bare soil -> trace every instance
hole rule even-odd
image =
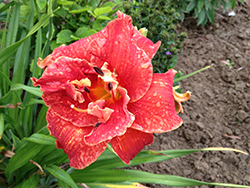
[[[183,54],[179,58],[176,70],[181,70],[185,75],[209,65],[213,65],[210,69],[186,79],[181,82],[183,92],[188,90],[192,92],[192,98],[183,104],[184,110],[184,114],[179,115],[183,118],[184,123],[180,128],[171,132],[157,135],[153,144],[145,148],[155,150],[180,149],[192,149],[210,147],[228,147],[238,149],[250,153],[250,8],[247,6],[238,6],[235,10],[236,16],[229,16],[220,12],[216,12],[215,24],[207,24],[205,27],[197,26],[197,22],[191,19],[186,19],[178,28],[180,32],[188,32],[188,37],[183,44]],[[239,153],[217,151],[219,152],[200,152],[186,156],[158,163],[150,164],[144,164],[137,167],[141,170],[161,174],[171,174],[208,182],[221,182],[245,185],[250,185],[250,157]],[[231,68],[224,63],[227,59],[234,63]],[[196,186],[202,188],[215,187],[213,186]],[[168,186],[152,185],[156,187],[166,187]]]

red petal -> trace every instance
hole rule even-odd
[[[117,14],[118,18],[112,21],[101,31],[95,34],[80,40],[68,46],[63,45],[56,49],[54,51],[51,55],[51,62],[62,56],[84,59],[91,63],[94,66],[101,67],[105,61],[108,63],[111,71],[115,70],[118,74],[118,81],[122,87],[126,88],[131,99],[131,101],[135,101],[141,98],[146,92],[150,86],[152,78],[152,67],[151,60],[161,43],[159,42],[155,44],[147,38],[142,36],[133,26],[131,17],[118,11]],[[47,62],[44,64],[51,64]]]
[[[87,77],[83,74],[86,72],[89,73],[91,70],[94,74],[94,72],[93,68],[89,66],[88,62],[84,60],[68,58],[69,57],[64,57],[56,59],[54,63],[47,67],[43,74],[41,78],[39,79],[32,78],[33,83],[34,81],[34,86],[36,86],[40,85],[41,87],[41,91],[52,92],[54,92],[65,88],[65,84],[69,81],[75,80],[78,79],[80,80]]]
[[[144,147],[144,146],[149,145],[154,142],[154,137],[152,133],[146,133],[130,128],[128,128],[125,134],[121,136],[118,136],[114,138],[111,140],[111,144],[113,148],[116,153],[121,159],[124,163],[129,164],[130,160],[138,154]]]
[[[42,97],[46,105],[53,109],[54,113],[58,116],[67,121],[69,121],[74,125],[80,127],[91,126],[95,125],[98,121],[98,117],[83,112],[79,112],[74,109],[71,108],[71,105],[73,105],[77,108],[83,109],[87,109],[88,107],[88,103],[89,103],[88,99],[83,103],[77,103],[79,102],[73,100],[69,97],[68,97],[66,92],[64,91],[57,91],[59,92],[50,93],[44,92]]]
[[[163,74],[154,74],[151,87],[145,95],[140,100],[135,102],[128,105],[128,110],[135,115],[135,120],[131,128],[134,128],[146,132],[153,133],[157,133],[170,131],[179,127],[182,123],[182,119],[176,114],[175,107],[173,92],[173,88],[172,88],[175,71],[171,69],[169,71]]]
[[[127,105],[129,101],[129,98],[125,89],[121,88],[117,88],[121,94],[122,98],[114,103],[109,105],[109,108],[114,110],[109,119],[106,123],[102,123],[87,136],[85,138],[86,143],[89,145],[95,145],[104,141],[112,139],[113,137],[123,135],[126,131],[127,128],[131,126],[134,120],[134,116],[127,109]]]
[[[103,49],[102,49],[107,39],[107,29],[106,27],[99,32],[90,36],[79,40],[73,43],[68,46],[64,45],[62,45],[54,50],[52,54],[51,54],[54,60],[62,56],[70,57],[75,58],[84,59],[91,63],[94,67],[95,66],[101,67],[104,62],[98,58],[95,57],[100,57]]]
[[[69,158],[70,166],[75,168],[78,169],[82,169],[94,162],[101,154],[105,149],[109,141],[103,142],[99,144],[93,146],[89,146],[84,143],[84,136],[88,134],[94,129],[90,127],[84,128],[75,127],[74,125],[69,122],[65,121],[59,117],[54,113],[53,114],[53,110],[49,109],[47,115],[48,128],[50,132],[50,134],[56,137],[57,141],[57,146],[58,148],[62,148]]]
[[[91,114],[97,117],[98,117],[100,122],[105,123],[110,117],[114,110],[106,107],[103,110],[102,106],[104,105],[105,101],[106,100],[101,100],[97,101],[89,103],[88,108],[88,114]]]
[[[144,44],[152,43],[150,40],[144,37],[138,37],[138,32],[133,26],[131,17],[122,13],[118,11],[118,18],[108,24],[107,27],[108,36],[107,41],[103,49],[103,53],[102,57],[109,65],[111,71],[114,70],[116,71],[118,75],[117,80],[122,87],[126,88],[131,99],[131,101],[135,101],[142,97],[146,92],[150,86],[152,78],[152,68],[151,59],[144,50],[147,49]],[[153,48],[157,49],[160,44],[156,44]],[[134,41],[134,37],[136,37],[137,41]],[[138,46],[137,47],[137,43],[142,45]]]

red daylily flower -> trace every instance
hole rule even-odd
[[[56,137],[57,148],[62,148],[69,158],[70,164],[73,168],[81,169],[86,167],[96,160],[105,149],[110,141],[115,152],[126,164],[147,145],[151,144],[154,140],[153,133],[167,132],[177,128],[182,124],[182,120],[177,114],[175,110],[175,104],[173,92],[173,82],[175,71],[171,70],[162,74],[153,74],[153,72],[151,60],[159,47],[161,42],[154,43],[142,35],[133,27],[131,17],[118,11],[118,18],[110,22],[104,29],[97,33],[86,38],[80,40],[68,46],[63,45],[56,49],[42,61],[41,58],[38,62],[39,67],[44,68],[44,73],[40,79],[32,78],[34,86],[39,86],[43,93],[42,97],[48,107],[47,120],[50,134]]]

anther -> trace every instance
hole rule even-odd
[[[101,126],[101,122],[100,122],[96,123],[97,124],[93,127],[97,128],[100,124]]]
[[[90,90],[86,87],[84,85],[84,91],[88,93],[90,93]]]
[[[108,85],[108,89],[111,90],[113,89],[113,86],[111,82],[109,82]]]
[[[98,74],[102,76],[104,76],[104,73],[103,72],[99,67],[95,66],[94,69],[96,72]]]

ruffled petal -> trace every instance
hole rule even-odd
[[[128,128],[125,134],[121,136],[118,136],[114,138],[111,140],[111,144],[113,148],[116,153],[124,163],[129,164],[130,160],[138,154],[144,147],[144,146],[149,145],[154,142],[154,137],[152,133],[146,133],[130,128]]]
[[[104,29],[97,33],[73,43],[68,46],[63,45],[55,49],[51,55],[43,61],[39,61],[40,66],[43,67],[50,64],[58,58],[63,56],[67,57],[83,59],[87,61],[93,66],[101,67],[105,61],[107,62],[111,71],[116,71],[118,75],[117,81],[119,82],[122,87],[126,88],[131,99],[131,101],[135,101],[141,98],[146,92],[151,84],[152,76],[152,67],[151,60],[161,43],[159,42],[155,44],[147,38],[142,36],[133,26],[131,17],[118,11],[117,14],[118,18],[110,22]],[[127,67],[131,67],[128,71]]]
[[[78,79],[80,80],[86,77],[84,73],[90,73],[90,72],[94,73],[94,71],[92,67],[90,67],[87,61],[79,59],[75,59],[67,57],[63,57],[56,59],[54,63],[47,67],[42,76],[40,79],[32,78],[33,84],[35,86],[41,85],[41,91],[52,92],[59,91],[57,90],[65,89],[65,84],[69,81],[75,80]]]
[[[74,100],[67,96],[67,94],[65,90],[60,91],[51,93],[44,92],[42,96],[43,99],[46,105],[53,109],[54,113],[61,118],[66,121],[70,122],[74,125],[80,127],[90,126],[94,126],[99,121],[98,117],[87,113],[88,105],[89,102],[87,97],[84,103],[79,103],[78,101],[74,101]],[[81,109],[86,109],[86,112],[80,112],[74,109],[74,108]]]
[[[131,99],[131,101],[135,101],[139,99],[146,93],[149,88],[151,83],[153,70],[152,67],[151,59],[148,55],[144,50],[146,50],[145,46],[150,43],[152,48],[152,42],[145,37],[138,37],[138,32],[133,26],[131,17],[122,13],[117,11],[118,18],[108,24],[107,27],[108,36],[107,41],[103,48],[103,52],[101,57],[108,63],[111,71],[115,70],[118,76],[117,80],[122,87],[126,88]],[[134,41],[134,34],[135,36],[137,41]],[[158,44],[155,47],[156,50],[158,48]],[[143,46],[143,49],[139,48]],[[148,53],[152,56],[150,52]]]
[[[121,88],[118,87],[117,89],[120,93],[122,97],[121,98],[121,99],[112,104],[108,105],[109,108],[114,110],[109,119],[106,123],[101,124],[92,131],[89,135],[85,137],[86,144],[91,145],[95,145],[104,141],[112,139],[113,137],[123,135],[126,131],[127,128],[131,126],[134,120],[134,115],[130,113],[127,109],[127,105],[129,101],[129,98],[125,89]]]
[[[48,128],[50,132],[51,135],[55,136],[57,140],[56,139],[57,146],[60,150],[61,147],[67,155],[68,155],[69,159],[70,166],[75,168],[78,169],[82,169],[94,162],[101,154],[105,149],[109,141],[109,140],[93,146],[86,145],[84,141],[84,136],[88,134],[92,131],[93,127],[80,128],[75,126],[69,122],[62,119],[56,115],[53,111],[54,110],[49,109],[47,115]]]
[[[192,92],[188,91],[185,93],[177,93],[174,89],[173,92],[175,101],[175,105],[176,111],[177,113],[181,112],[182,113],[184,112],[181,102],[184,102],[190,99],[191,95],[191,93]]]
[[[88,114],[94,115],[95,116],[99,118],[99,123],[105,123],[109,119],[111,115],[114,111],[113,109],[107,108],[108,107],[102,108],[103,104],[104,106],[105,100],[100,100],[98,101],[97,101],[89,103],[88,108]]]
[[[146,94],[140,100],[133,103],[129,103],[128,110],[135,115],[135,120],[131,128],[139,130],[150,133],[156,133],[167,132],[177,128],[182,124],[182,120],[177,114],[175,110],[175,106],[173,92],[173,80],[176,73],[174,70],[170,69],[168,72],[161,74],[154,74],[151,87]]]
[[[104,62],[100,58],[96,58],[96,57],[100,57],[103,49],[102,49],[107,39],[107,29],[106,27],[97,33],[87,37],[79,40],[67,46],[65,45],[64,44],[54,50],[50,58],[47,59],[45,63],[43,63],[41,60],[40,64],[51,64],[52,63],[47,63],[48,59],[52,61],[53,62],[58,58],[62,56],[64,56],[74,58],[84,59],[91,63],[93,66],[97,66],[101,67]]]

